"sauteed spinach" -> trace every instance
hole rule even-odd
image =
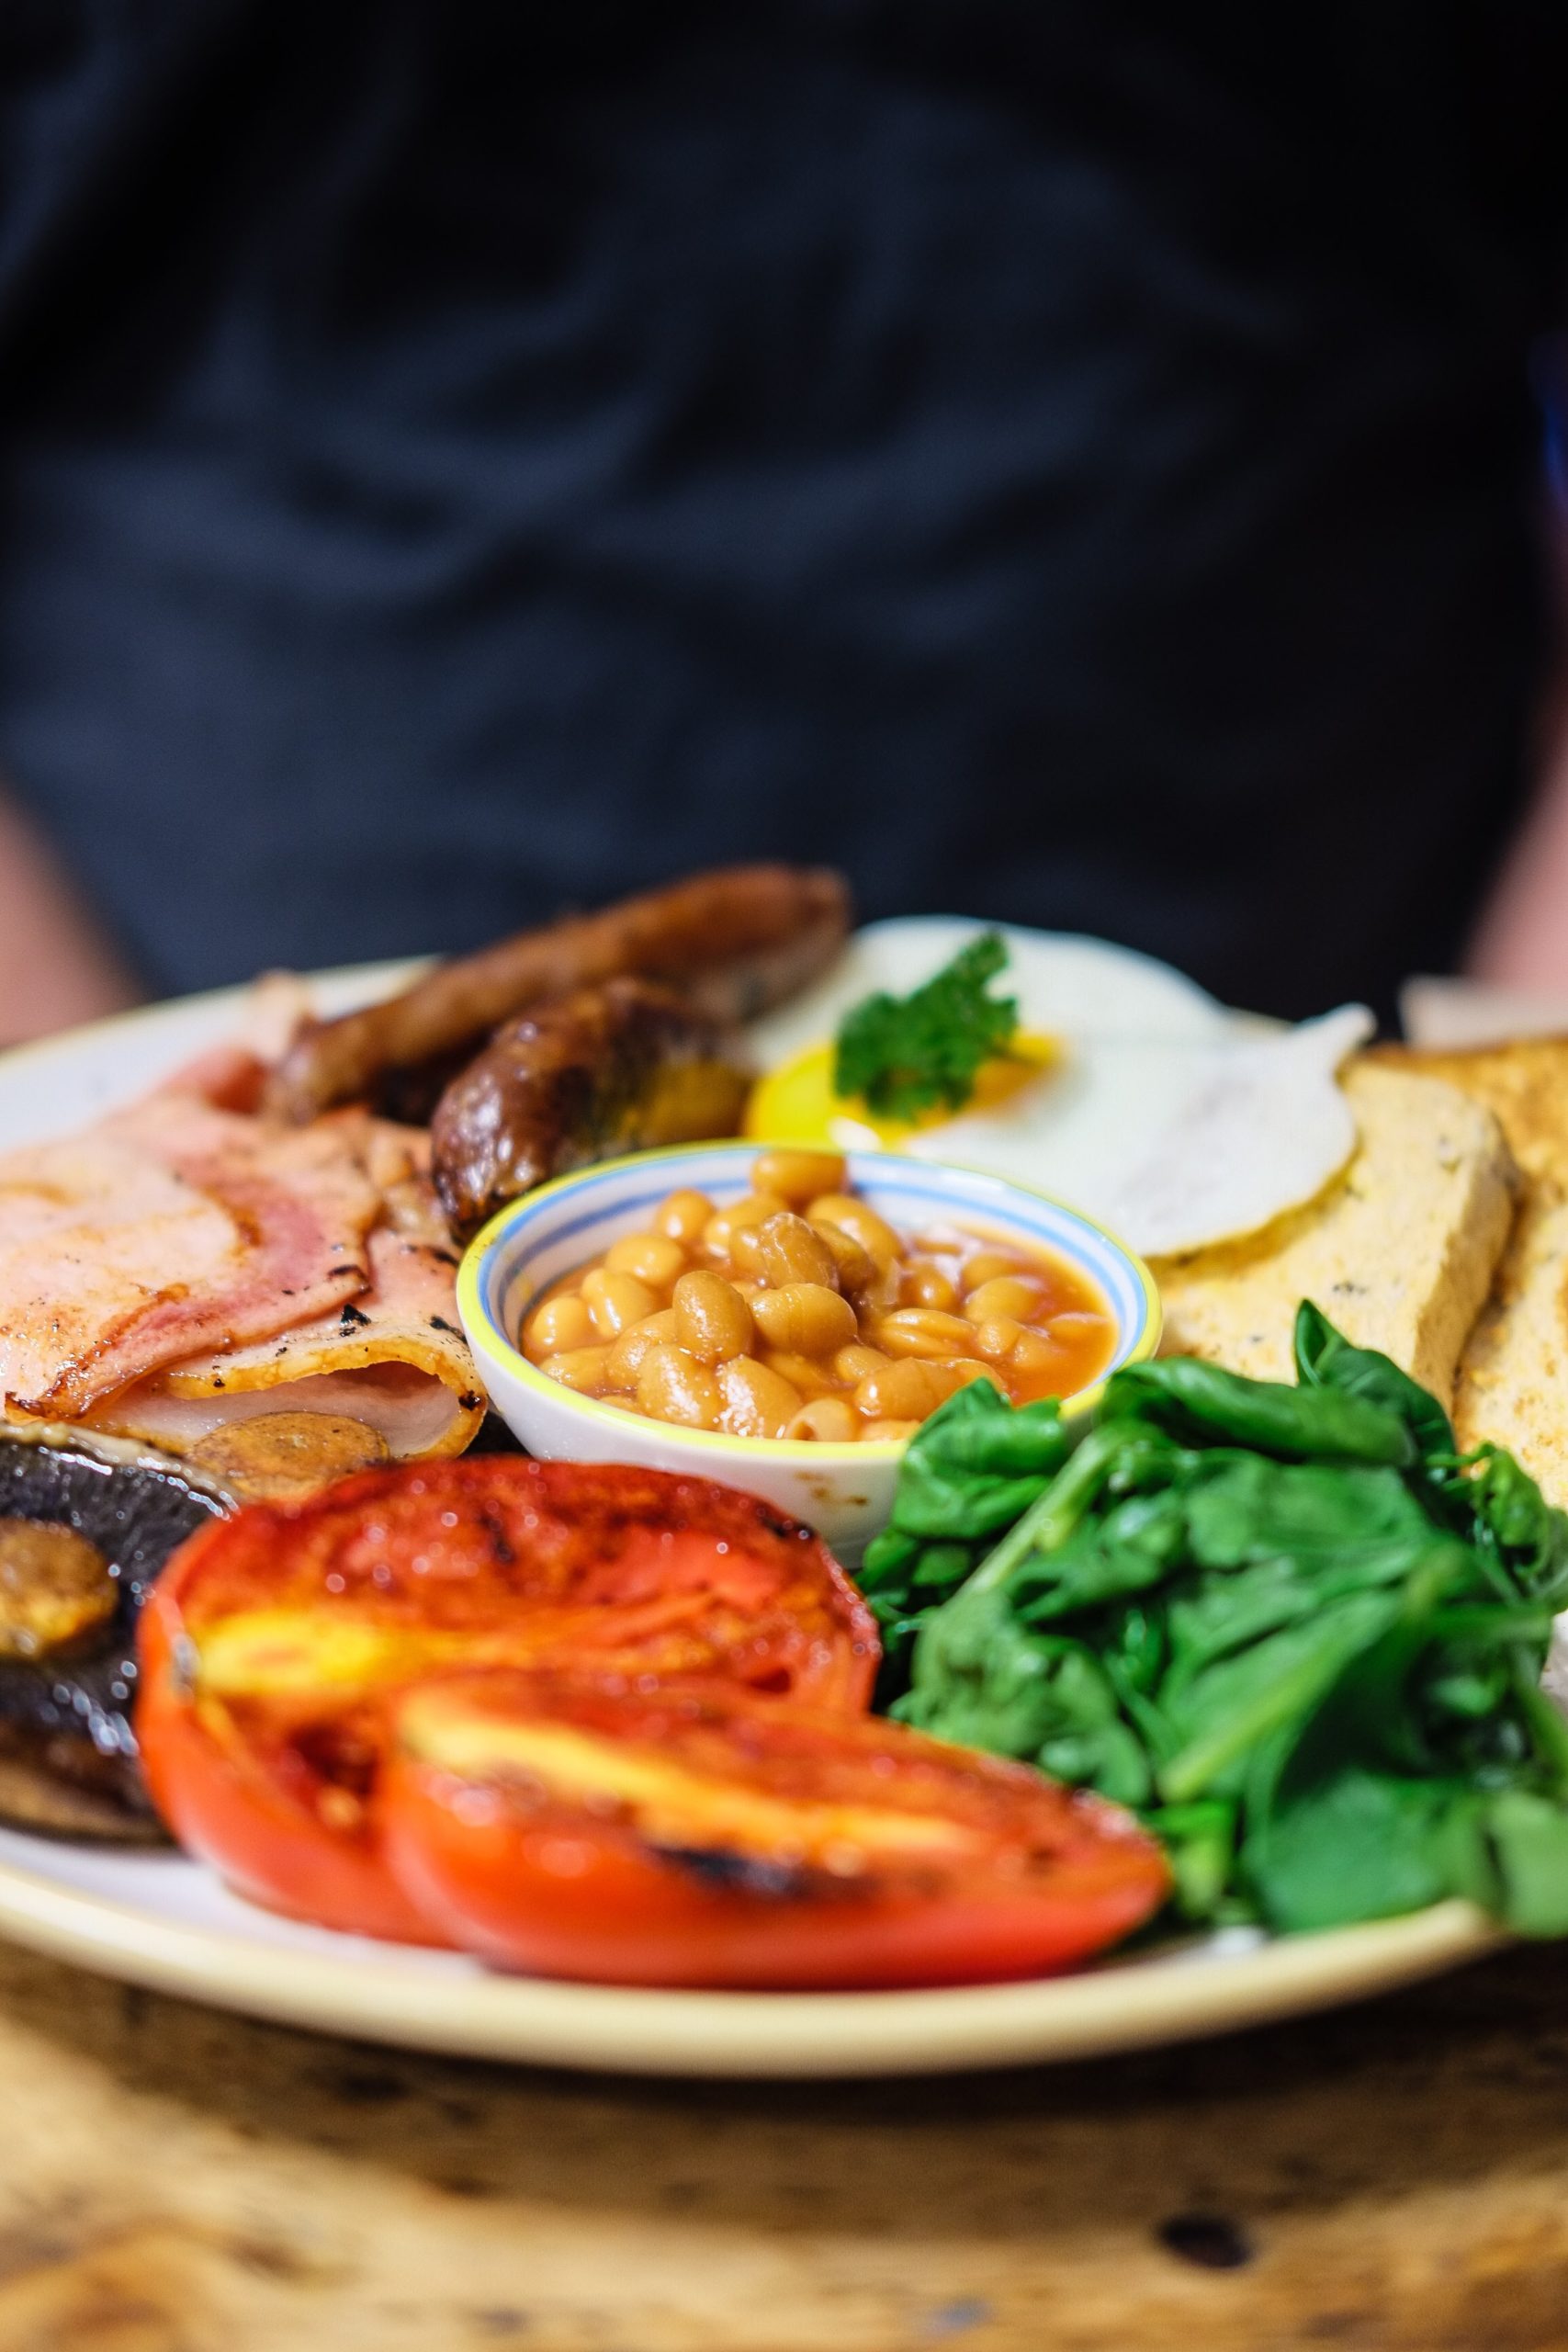
[[[862,1582],[886,1632],[885,1702],[924,1730],[1021,1758],[1134,1806],[1168,1844],[1179,1911],[1195,1921],[1259,1920],[1276,1930],[1309,1929],[1391,1915],[1462,1893],[1524,1934],[1568,1934],[1568,1726],[1538,1688],[1553,1612],[1568,1603],[1568,1522],[1508,1454],[1488,1446],[1461,1456],[1443,1408],[1383,1356],[1352,1346],[1306,1302],[1294,1328],[1298,1385],[1258,1383],[1190,1359],[1138,1365],[1113,1375],[1086,1432],[1070,1436],[1052,1404],[1011,1408],[987,1382],[963,1389],[911,1440],[890,1528],[869,1550]]]

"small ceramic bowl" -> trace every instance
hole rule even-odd
[[[850,1443],[745,1438],[658,1422],[575,1393],[530,1364],[516,1343],[525,1314],[540,1292],[627,1233],[646,1228],[657,1206],[678,1187],[700,1190],[720,1205],[748,1193],[757,1143],[733,1141],[656,1150],[592,1166],[536,1190],[502,1210],[469,1245],[457,1283],[462,1320],[491,1401],[525,1448],[541,1458],[626,1462],[711,1477],[761,1496],[816,1529],[849,1566],[888,1517],[904,1442]],[[1007,1241],[1044,1246],[1089,1277],[1114,1317],[1115,1340],[1107,1372],[1153,1354],[1161,1329],[1158,1295],[1147,1268],[1119,1242],[1081,1215],[1043,1195],[993,1176],[889,1154],[849,1154],[849,1185],[897,1230],[914,1233],[948,1220]],[[1099,1395],[1102,1381],[1062,1402],[1069,1414],[1086,1410]]]

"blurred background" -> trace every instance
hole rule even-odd
[[[1170,958],[1229,1000],[1292,1015],[1359,995],[1388,1015],[1406,972],[1454,970],[1568,991],[1568,806],[1554,542],[1564,510],[1568,16],[1560,6],[1329,0],[1301,20],[1199,0],[788,0],[520,7],[459,0],[7,0],[0,35],[0,1038],[275,967],[453,949],[705,863],[775,853],[843,864],[866,914],[942,910],[1103,934]]]

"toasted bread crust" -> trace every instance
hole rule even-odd
[[[1499,1046],[1445,1051],[1389,1045],[1370,1047],[1360,1058],[1369,1065],[1436,1078],[1454,1086],[1493,1112],[1501,1124],[1511,1152],[1527,1180],[1553,1183],[1568,1198],[1568,1036],[1523,1039]]]
[[[1292,1379],[1291,1331],[1297,1303],[1311,1297],[1356,1343],[1382,1349],[1449,1403],[1460,1354],[1487,1294],[1509,1235],[1518,1178],[1498,1120],[1487,1108],[1439,1078],[1359,1056],[1343,1078],[1361,1139],[1347,1169],[1313,1200],[1246,1239],[1154,1263],[1165,1305],[1165,1351],[1200,1355],[1258,1378]]]
[[[1464,1448],[1489,1441],[1512,1450],[1553,1501],[1568,1504],[1568,1037],[1519,1040],[1501,1046],[1447,1052],[1382,1046],[1374,1057],[1382,1067],[1438,1076],[1496,1114],[1526,1178],[1519,1212],[1490,1298],[1462,1354],[1453,1407],[1457,1436]]]

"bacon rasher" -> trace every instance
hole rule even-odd
[[[79,1136],[0,1156],[0,1397],[7,1413],[68,1419],[154,1370],[200,1351],[246,1345],[337,1307],[367,1286],[367,1236],[381,1210],[380,1197],[343,1135],[329,1124],[291,1133],[183,1094],[161,1093],[115,1114]]]

